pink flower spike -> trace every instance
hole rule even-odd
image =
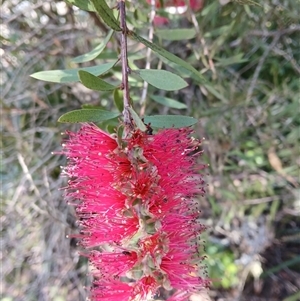
[[[62,153],[68,157],[68,164],[64,169],[64,173],[69,179],[65,194],[68,201],[75,205],[80,227],[80,234],[72,236],[79,238],[81,244],[86,250],[84,254],[92,265],[93,285],[91,292],[91,301],[144,301],[155,296],[161,288],[176,291],[169,301],[186,301],[190,295],[208,285],[209,281],[200,277],[199,268],[201,261],[198,250],[198,236],[205,228],[199,221],[199,204],[196,196],[204,193],[204,182],[200,171],[207,166],[198,162],[200,141],[191,137],[192,130],[188,128],[178,129],[173,128],[160,130],[157,134],[150,135],[139,130],[132,130],[125,139],[110,136],[94,125],[84,124],[77,133],[69,132],[69,139],[64,143]]]

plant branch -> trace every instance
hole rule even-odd
[[[128,75],[130,71],[128,64],[127,45],[127,35],[128,31],[126,23],[126,13],[125,0],[119,0],[120,22],[120,26],[122,30],[121,35],[121,53],[122,75],[122,80],[123,98],[123,102],[124,106],[123,113],[125,126],[133,127],[131,126],[133,126],[129,110],[128,109],[130,106],[129,83],[128,85]]]
[[[150,20],[150,26],[148,38],[149,41],[152,42],[154,33],[154,24],[153,24],[156,13],[156,11],[155,4],[156,4],[155,0],[151,0],[151,5]],[[144,83],[141,99],[140,101],[141,107],[140,112],[140,116],[144,116],[146,108],[146,100],[148,89],[148,84],[145,80]],[[146,64],[145,69],[150,69],[151,67],[151,55],[152,51],[151,48],[149,48],[147,49],[146,58]]]

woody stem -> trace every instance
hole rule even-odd
[[[128,64],[127,47],[127,35],[128,31],[126,23],[126,13],[125,0],[119,0],[120,22],[120,26],[122,30],[121,35],[121,54],[122,74],[122,78],[123,98],[123,102],[124,106],[123,113],[125,126],[126,125],[131,127],[132,123],[129,110],[128,109],[130,106],[129,83],[128,85],[128,75],[130,71]]]

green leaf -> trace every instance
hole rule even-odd
[[[152,43],[133,32],[129,32],[128,36],[133,38],[135,40],[140,42],[146,46],[151,49],[156,53],[177,64],[178,65],[183,67],[188,70],[192,72],[200,83],[202,83],[206,82],[206,80],[201,73],[188,63],[175,55],[169,52],[163,48],[156,44]]]
[[[123,92],[119,89],[115,89],[113,94],[114,100],[114,102],[116,106],[119,111],[119,112],[123,112],[124,107],[123,102]]]
[[[132,118],[134,121],[137,127],[142,131],[146,131],[147,128],[146,127],[144,123],[137,114],[131,107],[128,107],[128,109]]]
[[[172,91],[181,89],[188,86],[187,82],[185,82],[182,78],[175,74],[171,72],[163,70],[145,69],[141,69],[139,70],[135,70],[135,71],[143,80],[156,87],[163,90]]]
[[[112,30],[110,30],[108,34],[102,42],[91,51],[87,53],[76,57],[71,60],[76,63],[81,63],[90,61],[94,59],[103,51],[111,37],[114,31]]]
[[[161,57],[159,58],[163,61],[162,62],[169,66],[176,71],[177,74],[181,74],[179,75],[183,78],[189,78],[189,80],[192,76],[193,78],[195,77],[197,82],[199,82],[197,77],[192,72],[181,66],[163,57]]]
[[[150,95],[151,99],[152,99],[158,103],[163,105],[169,107],[177,109],[186,109],[187,107],[186,105],[180,102],[173,99],[161,96],[154,95]]]
[[[119,116],[120,114],[118,113],[96,109],[80,109],[82,110],[77,110],[71,111],[61,116],[58,120],[58,122],[67,123],[91,122],[100,122],[115,118]]]
[[[115,89],[116,87],[104,81],[98,77],[88,72],[83,70],[79,70],[78,73],[80,80],[84,86],[92,90],[101,91],[110,91]]]
[[[226,103],[227,103],[227,99],[219,92],[210,84],[205,84],[204,87],[212,94],[217,98],[225,102]]]
[[[111,8],[107,5],[106,0],[90,0],[93,4],[96,12],[102,19],[106,25],[107,25],[114,30],[119,31],[121,31],[121,29],[118,22],[115,17]]]
[[[242,53],[241,53],[239,54],[238,54],[229,58],[219,58],[215,57],[214,59],[219,62],[214,65],[216,66],[221,66],[223,67],[234,64],[238,64],[249,61],[248,59],[244,58]]]
[[[152,116],[145,116],[144,120],[146,124],[151,123],[151,127],[160,128],[179,128],[191,126],[197,123],[199,121],[198,120],[192,117],[179,115],[156,115]]]
[[[179,28],[177,29],[161,29],[156,31],[156,35],[161,38],[166,40],[173,41],[178,41],[190,39],[194,38],[196,35],[196,30],[193,28]]]
[[[88,72],[94,75],[98,76],[106,72],[112,68],[115,64],[115,62],[110,62],[112,63],[108,63],[100,65],[90,67],[80,68],[71,69],[59,70],[53,70],[37,72],[33,74],[29,75],[32,77],[36,79],[50,82],[63,83],[75,82],[79,81],[78,71],[83,70]]]
[[[70,3],[70,4],[80,8],[81,9],[87,11],[95,11],[94,7],[90,1],[88,0],[64,0],[69,3]]]

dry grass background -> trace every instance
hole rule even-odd
[[[211,300],[280,301],[295,301],[300,299],[300,267],[299,140],[299,58],[299,0],[279,1],[264,1],[270,9],[239,5],[234,3],[221,6],[218,1],[207,1],[205,8],[211,7],[209,13],[196,19],[204,38],[193,40],[187,44],[179,42],[166,43],[165,47],[183,57],[197,68],[204,68],[219,95],[212,95],[191,81],[190,88],[173,95],[188,105],[187,114],[201,119],[196,131],[200,137],[206,136],[204,159],[210,163],[208,195],[202,200],[203,222],[210,227],[206,237],[209,271],[212,278],[223,278],[223,282],[217,282],[210,292]],[[87,262],[78,255],[78,248],[74,239],[66,239],[66,235],[77,231],[72,207],[66,206],[59,188],[65,186],[65,180],[59,176],[61,165],[65,164],[65,158],[50,153],[60,148],[61,133],[64,129],[77,127],[57,123],[58,117],[68,110],[75,109],[88,102],[98,104],[99,94],[84,89],[78,84],[60,85],[36,81],[28,75],[41,70],[62,69],[72,66],[70,58],[91,50],[95,39],[101,30],[95,26],[90,15],[68,8],[60,1],[34,1],[5,0],[1,8],[1,100],[2,160],[1,165],[2,187],[1,222],[1,301],[63,301],[86,300],[85,285],[89,285]],[[240,53],[248,60],[234,64],[224,60]],[[148,111],[166,113],[166,109],[153,104]],[[226,29],[230,19],[236,21],[235,25]],[[100,104],[109,109],[108,101]],[[182,53],[182,47],[187,47],[186,53]],[[260,269],[265,273],[259,279]],[[179,113],[170,109],[168,113]],[[102,98],[110,99],[106,94]]]

